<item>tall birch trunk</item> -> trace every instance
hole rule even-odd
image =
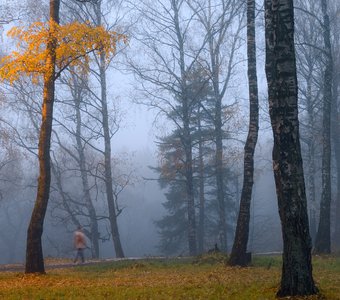
[[[249,97],[249,103],[250,107],[249,114],[249,129],[244,151],[244,169],[243,184],[241,196],[239,213],[237,223],[236,231],[232,250],[229,261],[229,265],[235,265],[246,266],[250,261],[246,254],[249,235],[249,230],[250,212],[252,192],[254,180],[254,157],[255,149],[258,137],[259,121],[258,89],[257,80],[256,57],[255,24],[255,0],[247,0],[247,43],[248,65]]]
[[[294,15],[293,0],[265,0],[265,26],[266,48],[266,72],[268,84],[269,109],[274,141],[273,154],[273,166],[280,218],[282,227],[283,245],[283,263],[280,288],[277,295],[281,297],[300,295],[309,295],[317,293],[312,274],[311,251],[311,239],[309,233],[307,206],[299,133],[298,108],[298,94],[294,40]]]

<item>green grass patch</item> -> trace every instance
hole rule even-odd
[[[94,264],[61,269],[48,270],[47,275],[26,275],[16,272],[0,272],[0,299],[82,299],[133,299],[209,299],[213,300],[224,299],[256,299],[260,300],[274,299],[279,284],[281,268],[281,258],[276,256],[260,257],[254,257],[252,266],[247,268],[228,267],[224,264],[227,258],[221,254],[216,253],[192,258],[127,260]],[[340,299],[340,258],[332,256],[314,258],[314,277],[321,291],[321,296],[306,297],[302,299]]]

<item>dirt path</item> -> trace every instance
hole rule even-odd
[[[116,261],[116,259],[106,259],[104,260],[93,260],[87,261],[84,263],[77,263],[75,264],[71,262],[49,263],[51,262],[45,263],[45,268],[46,270],[53,269],[68,268],[98,264],[102,264],[107,263],[112,261]],[[2,264],[4,265],[0,265],[0,272],[24,272],[25,266],[24,264]]]
[[[45,268],[46,270],[53,269],[70,268],[75,267],[92,265],[97,264],[103,264],[116,261],[129,260],[134,260],[149,259],[151,258],[141,257],[130,257],[128,258],[112,258],[104,259],[88,260],[84,262],[86,263],[72,263],[72,261],[61,261],[55,260],[57,261],[50,261],[48,259],[46,263],[45,261]],[[0,264],[0,272],[24,272],[25,266],[24,264]],[[164,257],[161,258],[164,259]],[[156,258],[158,257],[153,257]]]

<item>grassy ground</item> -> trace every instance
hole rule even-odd
[[[25,299],[29,300],[42,299],[138,299],[235,299],[239,300],[244,299],[274,299],[280,278],[280,257],[260,257],[254,258],[253,266],[248,268],[231,268],[224,265],[224,257],[220,255],[211,255],[193,259],[183,259],[163,260],[155,259],[128,261],[122,261],[80,266],[69,268],[48,270],[47,275],[25,275],[21,272],[0,272],[0,299]],[[340,299],[340,257],[314,257],[314,276],[322,295],[310,297],[303,299]]]

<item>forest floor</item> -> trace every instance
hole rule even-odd
[[[22,265],[0,265],[0,299],[92,299],[112,299],[119,300],[132,299],[161,299],[209,299],[213,300],[222,299],[256,299],[260,300],[274,299],[280,279],[281,267],[281,258],[277,256],[255,256],[251,267],[246,268],[230,267],[225,266],[226,257],[218,253],[205,255],[194,258],[155,258],[116,260],[90,261],[80,265],[74,265],[70,260],[46,259],[46,275],[24,275]],[[292,299],[340,299],[340,256],[315,256],[313,260],[314,278],[320,290],[320,295],[302,298],[288,298]]]

